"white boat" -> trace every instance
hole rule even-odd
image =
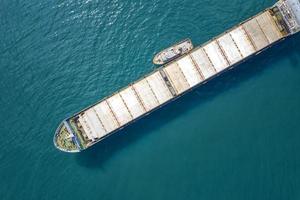
[[[153,63],[158,65],[162,65],[167,63],[171,61],[180,56],[189,52],[193,49],[193,45],[190,39],[186,39],[168,48],[163,50],[154,56]]]

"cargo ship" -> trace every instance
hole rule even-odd
[[[187,53],[179,56],[145,76],[120,90],[66,119],[62,121],[55,133],[53,141],[55,146],[61,151],[74,153],[84,150],[101,141],[132,123],[166,104],[171,102],[211,79],[265,50],[275,44],[300,31],[300,0],[279,0],[276,4],[268,8],[209,41],[204,44],[193,49]]]

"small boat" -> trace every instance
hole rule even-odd
[[[162,65],[167,63],[182,55],[187,53],[193,49],[193,45],[190,39],[186,39],[182,41],[177,43],[174,45],[168,48],[163,50],[154,56],[153,63],[158,65]]]

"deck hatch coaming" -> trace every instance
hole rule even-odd
[[[134,119],[140,116],[146,112],[146,111],[143,107],[137,96],[131,86],[128,87],[120,92],[120,94],[122,97],[122,98],[127,106],[130,112]]]
[[[253,42],[255,46],[257,51],[262,49],[269,45],[269,41],[268,40],[258,23],[256,19],[255,18],[248,21],[242,25],[245,30],[246,31]]]
[[[217,72],[213,66],[209,59],[205,53],[202,48],[200,48],[191,53],[191,57],[193,57],[193,59],[197,65],[197,66],[202,73],[205,79],[206,79],[216,74]]]
[[[243,57],[240,51],[236,45],[230,34],[231,33],[228,33],[224,35],[217,39],[219,44],[223,50],[225,55],[226,55],[227,59],[231,65],[238,62],[243,59]]]
[[[186,56],[178,60],[177,63],[179,67],[184,75],[187,81],[191,88],[192,87],[196,85],[202,81],[201,75],[198,71],[192,60],[189,55]]]
[[[100,138],[107,133],[97,115],[93,109],[89,109],[82,115],[86,116],[86,119],[88,123],[92,128],[94,135],[95,138]]]
[[[262,30],[267,38],[270,44],[282,38],[282,34],[281,33],[272,19],[270,13],[267,11],[257,16],[256,19]]]
[[[136,92],[144,106],[147,111],[149,111],[158,106],[159,104],[159,103],[156,97],[146,79],[145,78],[139,81],[134,84],[133,85],[134,88]]]
[[[119,125],[111,111],[109,106],[108,106],[106,101],[103,101],[93,107],[103,124],[103,125],[108,132],[109,132],[113,131],[119,127]]]
[[[170,80],[173,87],[177,91],[177,95],[178,95],[184,92],[190,88],[190,86],[185,77],[182,71],[178,65],[178,64],[174,62],[164,67],[164,72],[166,73]]]
[[[119,123],[120,127],[121,126],[127,123],[132,120],[132,116],[127,107],[124,103],[124,102],[119,93],[118,93],[107,99],[108,104],[109,104],[111,109],[113,113],[116,118],[116,119]]]
[[[220,48],[217,42],[215,41],[216,40],[212,41],[203,47],[212,64],[218,72],[222,71],[229,66],[229,65]]]
[[[255,48],[252,43],[250,39],[251,38],[248,38],[247,34],[244,29],[240,26],[234,29],[229,33],[237,46],[239,48],[240,52],[243,56],[244,57],[246,57],[254,53],[255,52]]]
[[[152,89],[152,90],[155,95],[157,100],[158,100],[159,104],[163,104],[164,103],[172,98],[173,98],[173,96],[168,88],[168,87],[162,77],[160,72],[158,71],[157,71],[146,78],[148,82],[148,83]]]

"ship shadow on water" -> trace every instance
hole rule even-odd
[[[262,53],[241,64],[235,68],[211,80],[207,83],[186,94],[182,97],[145,117],[130,125],[122,130],[117,132],[99,143],[84,151],[75,155],[75,159],[80,166],[93,169],[94,168],[103,168],[106,162],[123,149],[148,134],[154,134],[157,129],[165,125],[180,115],[182,115],[194,107],[205,103],[217,97],[223,93],[240,85],[242,83],[260,74],[268,69],[270,65],[274,66],[278,62],[289,57],[289,62],[291,62],[294,67],[300,67],[300,61],[296,58],[300,51],[300,33],[274,46]]]

